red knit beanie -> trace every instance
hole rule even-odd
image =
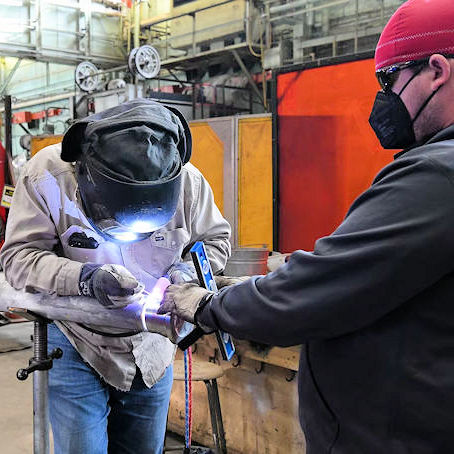
[[[395,12],[385,27],[380,37],[375,54],[375,63],[376,71],[390,66],[397,63],[423,59],[435,53],[440,53],[445,55],[454,54],[454,0],[408,0]]]

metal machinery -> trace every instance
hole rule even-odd
[[[193,116],[193,103],[189,95],[146,92],[145,83],[159,76],[161,62],[159,54],[155,48],[146,44],[131,50],[128,57],[128,64],[104,70],[99,69],[89,61],[83,61],[77,67],[75,73],[75,82],[81,91],[77,96],[74,114],[76,118],[83,117],[91,113],[99,112],[131,99],[139,97],[148,97],[165,104],[177,107],[189,121]],[[115,78],[116,74],[128,74],[131,80],[127,84],[123,78]]]
[[[258,26],[259,10],[254,6],[256,2],[244,0],[204,0],[182,1],[173,0],[167,13],[149,17],[143,14],[140,20],[140,38],[156,48],[161,56],[161,67],[175,78],[174,72],[186,75],[181,79],[192,82],[184,91],[192,95],[197,105],[197,112],[194,112],[194,119],[255,111],[263,112],[267,96],[257,86],[256,80],[252,74],[261,72],[259,49],[260,30]],[[135,31],[134,38],[139,32]]]
[[[5,56],[10,56],[64,64],[72,64],[88,59],[96,64],[103,65],[119,64],[124,61],[124,54],[122,50],[122,40],[121,29],[126,7],[118,2],[82,0],[35,0],[33,1],[15,1],[3,2],[0,6],[0,55]]]
[[[99,70],[96,65],[89,61],[84,61],[79,63],[75,71],[75,82],[80,89],[85,92],[92,92],[98,89],[101,81],[101,75],[129,69],[130,73],[134,76],[144,79],[151,79],[157,76],[160,70],[160,58],[159,54],[155,48],[149,45],[143,45],[133,49],[130,53],[128,59],[128,65],[121,66],[104,71]]]
[[[75,74],[76,85],[83,93],[68,87],[68,91],[34,100],[36,104],[76,96],[73,118],[81,117],[132,97],[147,96],[170,98],[193,119],[244,113],[259,113],[269,110],[266,99],[272,97],[266,85],[270,75],[265,70],[342,55],[350,55],[373,48],[384,23],[401,0],[232,0],[157,0],[122,2],[114,0],[49,0],[19,1],[11,0],[11,5],[0,7],[0,13],[5,24],[0,33],[1,54],[19,57],[5,79],[0,91],[4,93],[24,59],[79,65]],[[173,91],[161,95],[163,85],[176,87]]]
[[[255,109],[250,109],[248,113],[260,113],[268,110],[267,101],[271,96],[267,88],[267,81],[270,75],[266,70],[294,64],[321,60],[342,55],[353,55],[374,49],[381,30],[389,17],[402,0],[278,0],[174,0],[163,14],[143,13],[140,18],[140,31],[135,24],[134,33],[135,43],[145,42],[155,47],[161,56],[161,67],[170,71],[185,71],[187,79],[195,82],[193,95],[202,106],[207,98],[211,104],[226,103],[225,87],[230,85],[226,97],[233,96],[232,84],[221,77],[233,69],[245,78],[242,86],[251,92]],[[240,108],[235,112],[211,108],[206,117],[239,113],[245,105],[228,99],[227,103]]]
[[[150,21],[143,12],[143,2],[137,2],[129,12],[129,28],[133,31],[134,45],[128,54],[127,65],[101,70],[90,60],[81,62],[76,69],[75,78],[76,85],[84,92],[76,102],[75,116],[80,117],[107,108],[134,97],[145,96],[176,105],[188,119],[252,111],[253,96],[245,85],[250,85],[259,99],[259,104],[263,104],[263,95],[257,88],[248,68],[257,63],[257,57],[251,54],[249,39],[250,29],[249,22],[251,6],[244,0],[197,0],[180,6],[174,5],[170,14],[163,18],[155,17]],[[200,78],[213,65],[220,64],[226,68],[235,64],[239,65],[244,75],[233,83],[225,82],[201,83]],[[169,83],[181,86],[175,93],[161,93],[159,85]],[[113,86],[117,74],[121,77],[128,71],[132,76],[129,82]],[[235,92],[240,93],[240,99],[234,100]],[[216,110],[214,106],[223,106]]]
[[[264,29],[265,47],[263,58],[263,65],[265,69],[320,60],[333,57],[351,55],[374,50],[380,34],[388,19],[398,6],[402,4],[401,0],[262,0],[261,16]]]
[[[160,57],[158,51],[153,47],[149,45],[143,45],[133,49],[130,53],[128,60],[128,67],[131,73],[138,75],[146,79],[151,79],[159,75],[160,68]]]

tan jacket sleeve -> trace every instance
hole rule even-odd
[[[217,274],[224,270],[227,260],[231,253],[231,246],[229,240],[231,233],[230,225],[222,215],[215,203],[213,193],[211,187],[204,177],[200,174],[200,182],[198,194],[195,198],[191,212],[191,242],[203,241],[214,273]]]
[[[0,253],[0,262],[5,272],[6,279],[13,287],[31,292],[41,292],[62,295],[78,295],[78,282],[82,264],[57,255],[54,251],[59,242],[58,235],[46,205],[45,201],[27,175],[19,179],[14,194],[12,204],[8,218],[4,245]]]

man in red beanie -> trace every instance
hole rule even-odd
[[[307,439],[307,454],[415,454],[450,453],[454,450],[454,70],[454,2],[450,0],[410,0],[401,6],[385,27],[376,51],[377,77],[382,87],[377,96],[369,121],[386,148],[404,148],[394,161],[380,172],[371,186],[354,202],[345,219],[333,234],[317,241],[313,252],[295,251],[287,263],[268,275],[248,279],[218,278],[219,287],[225,286],[219,293],[213,294],[192,284],[174,285],[168,288],[161,311],[170,311],[198,324],[203,329],[221,329],[238,337],[281,346],[303,344],[299,375],[300,420]]]
[[[370,118],[371,125],[384,148],[393,149],[414,147],[415,143],[423,144],[437,133],[453,123],[452,93],[451,75],[454,52],[454,3],[450,0],[410,0],[402,5],[389,21],[380,38],[375,54],[376,74],[383,91],[379,92]]]

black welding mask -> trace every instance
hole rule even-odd
[[[158,229],[166,225],[175,214],[180,193],[182,167],[189,159],[191,152],[191,138],[188,126],[181,114],[162,105],[148,100],[134,100],[82,120],[71,127],[64,137],[62,147],[62,159],[71,162],[76,161],[76,177],[78,184],[78,197],[89,222],[101,233],[110,240],[128,242],[145,239]]]

